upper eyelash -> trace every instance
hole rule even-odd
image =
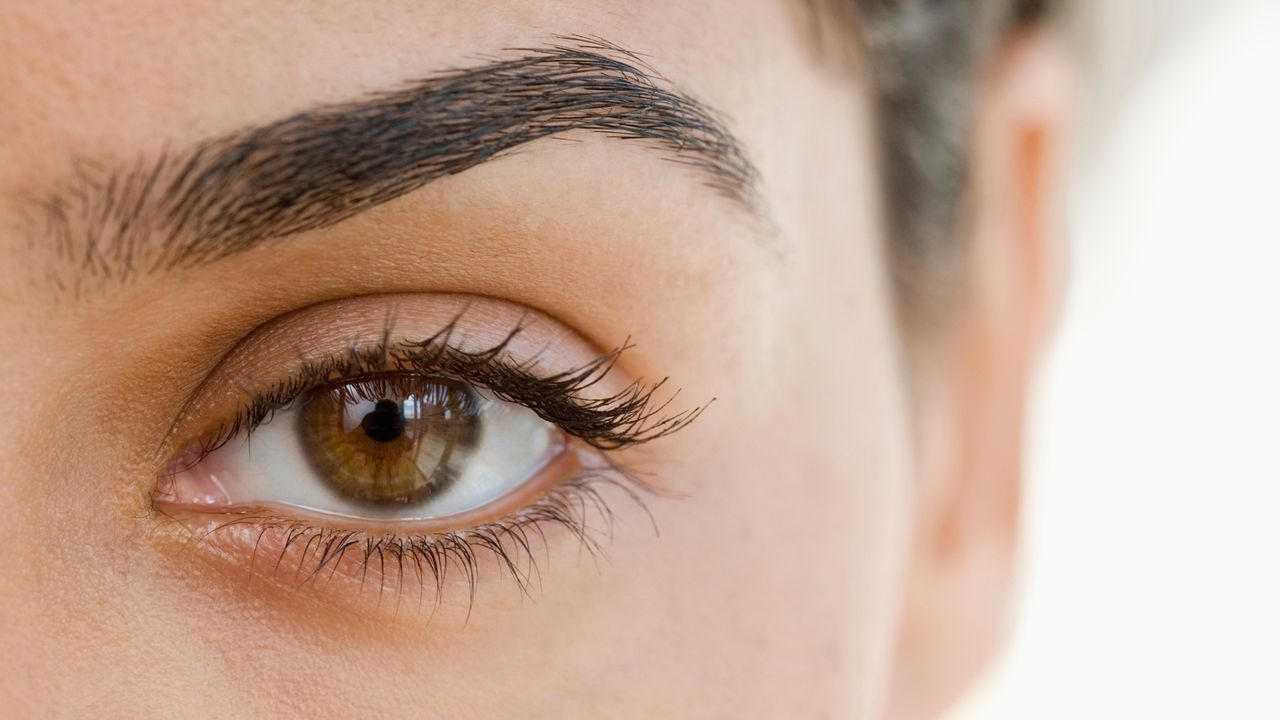
[[[666,383],[666,378],[648,385],[638,380],[609,397],[591,398],[583,393],[603,379],[630,345],[625,344],[575,369],[543,376],[531,371],[532,360],[521,362],[510,357],[505,350],[525,326],[518,323],[503,339],[488,349],[469,351],[452,344],[457,318],[426,339],[391,343],[390,321],[379,342],[366,346],[351,346],[344,355],[305,360],[289,378],[262,389],[243,387],[247,402],[197,449],[196,462],[242,434],[248,434],[310,392],[323,387],[391,373],[449,376],[487,389],[498,398],[527,407],[543,419],[598,450],[607,451],[642,444],[676,432],[696,419],[707,405],[664,415],[679,391],[658,403],[654,396]]]

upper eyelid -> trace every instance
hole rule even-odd
[[[193,418],[208,414],[212,406],[238,406],[257,389],[277,384],[309,362],[401,335],[428,337],[439,332],[399,333],[401,327],[434,327],[438,330],[451,325],[462,325],[455,335],[468,342],[489,335],[491,347],[518,325],[536,329],[545,346],[514,348],[518,354],[531,357],[550,344],[557,346],[557,354],[568,357],[595,357],[601,345],[584,340],[581,334],[556,330],[564,325],[543,312],[523,304],[499,298],[452,293],[392,293],[346,297],[297,308],[246,329],[245,335],[211,361],[204,377],[176,404],[173,422],[153,450],[157,462],[173,451],[173,443]],[[484,326],[503,327],[498,333],[487,332]],[[558,364],[567,364],[562,356]]]
[[[671,399],[654,403],[664,381],[648,384],[633,381],[614,394],[585,398],[580,393],[598,383],[612,368],[626,346],[615,349],[579,367],[542,377],[529,370],[527,363],[511,360],[503,353],[508,342],[522,329],[517,325],[503,343],[487,349],[470,351],[451,346],[447,330],[427,339],[390,344],[385,337],[379,344],[352,348],[343,355],[305,362],[291,377],[266,389],[246,390],[248,401],[201,446],[202,457],[243,433],[247,434],[315,389],[341,381],[354,382],[379,374],[447,375],[486,388],[501,398],[531,408],[539,416],[600,450],[613,450],[669,435],[690,423],[703,411],[701,406],[664,415]]]
[[[600,374],[591,382],[566,383],[569,389],[582,391],[578,398],[601,412],[627,398],[626,412],[580,413],[578,407],[561,403],[559,410],[573,410],[571,414],[548,412],[538,414],[600,449],[615,449],[669,434],[691,422],[701,410],[690,403],[671,403],[677,393],[661,383],[641,383],[635,368],[620,360],[627,343],[608,351],[572,326],[527,305],[487,296],[444,293],[358,295],[298,308],[254,327],[217,361],[207,375],[177,408],[173,424],[155,448],[155,462],[160,468],[193,449],[226,442],[240,434],[253,407],[270,410],[271,402],[253,403],[270,391],[277,407],[320,383],[386,370],[379,362],[386,349],[420,345],[433,338],[470,353],[500,356],[506,362],[483,365],[489,376],[442,372],[440,367],[429,368],[433,374],[448,374],[528,405],[532,398],[564,398],[566,385],[560,385],[557,396],[546,382],[523,394],[510,393],[506,381],[514,367],[527,372],[524,379],[541,380],[569,375],[605,358],[610,372]],[[324,368],[324,379],[306,368]]]

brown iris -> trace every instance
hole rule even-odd
[[[392,376],[347,383],[315,393],[301,410],[301,436],[310,461],[335,490],[346,496],[381,503],[408,503],[422,500],[446,488],[479,440],[479,405],[476,393],[464,383],[440,377]]]

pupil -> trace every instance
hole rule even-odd
[[[374,409],[363,417],[360,428],[373,440],[384,443],[391,442],[401,437],[405,428],[405,420],[399,404],[393,401],[384,399],[377,402]]]

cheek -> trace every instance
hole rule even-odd
[[[605,597],[593,601],[589,633],[648,660],[633,665],[615,660],[617,693],[634,692],[637,672],[649,678],[642,687],[692,702],[704,701],[709,687],[725,690],[716,700],[743,717],[806,716],[844,707],[843,718],[871,711],[887,682],[908,547],[912,483],[902,389],[894,354],[897,341],[887,323],[871,318],[844,318],[854,329],[833,336],[834,318],[811,318],[791,324],[785,341],[769,359],[719,371],[717,402],[684,436],[671,438],[668,479],[689,497],[651,504],[661,531],[660,539],[616,544]]]
[[[4,373],[10,384],[5,407],[25,410],[0,416],[0,505],[0,534],[10,541],[0,556],[0,603],[5,619],[0,624],[0,648],[12,649],[22,701],[30,708],[93,708],[92,715],[132,715],[140,677],[165,677],[163,687],[147,686],[147,706],[160,712],[180,707],[164,698],[183,698],[185,708],[219,687],[216,677],[201,673],[199,658],[182,650],[182,639],[193,637],[192,627],[165,613],[156,599],[170,589],[155,558],[139,554],[138,520],[147,513],[139,478],[144,476],[146,445],[126,441],[137,436],[138,408],[155,407],[143,393],[122,393],[123,398],[105,397],[91,366],[57,347],[36,345],[40,339],[33,338],[32,355],[43,360]]]
[[[745,716],[805,716],[798,708],[812,708],[814,716],[842,707],[841,718],[874,714],[889,679],[911,534],[914,483],[905,384],[898,358],[900,343],[881,261],[870,246],[851,242],[832,249],[833,257],[798,258],[792,301],[775,310],[772,348],[721,381],[723,405],[707,415],[705,453],[697,462],[696,492],[689,501],[670,504],[671,521],[664,519],[663,546],[687,550],[662,560],[678,570],[687,601],[671,609],[677,645],[701,637],[705,676],[693,681],[733,687]],[[853,237],[876,238],[865,229]]]
[[[720,528],[710,547],[704,544],[710,563],[725,562],[724,567],[705,569],[719,583],[718,605],[734,609],[723,618],[725,637],[748,638],[747,652],[727,648],[726,660],[742,665],[742,687],[756,686],[764,676],[775,678],[784,688],[800,688],[816,707],[839,707],[856,695],[874,694],[883,684],[892,643],[909,535],[910,479],[900,398],[884,389],[893,386],[892,376],[846,365],[837,372],[823,373],[810,355],[782,375],[793,379],[775,386],[773,409],[736,430],[740,439],[713,494],[701,508],[702,515]]]

